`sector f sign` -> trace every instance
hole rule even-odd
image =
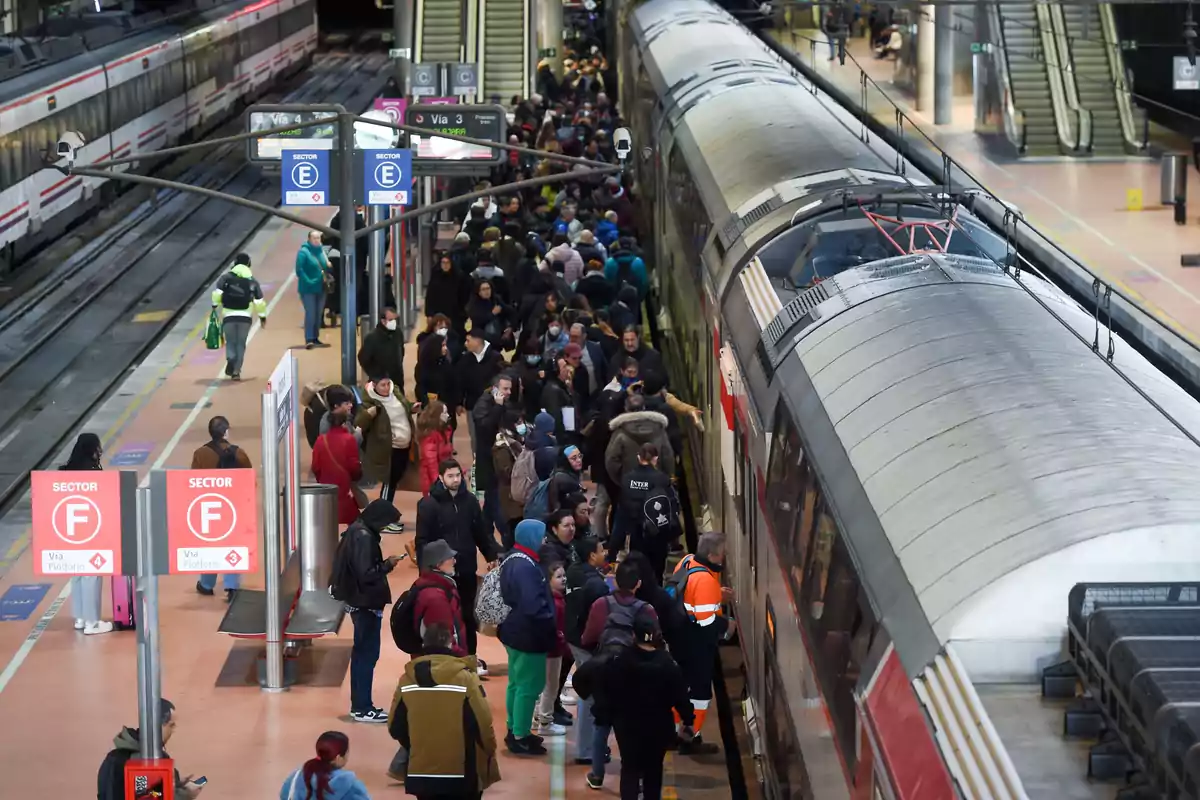
[[[249,469],[221,470],[173,470],[166,473],[166,514],[169,568],[170,574],[191,573],[236,573],[251,572],[257,570],[258,513],[255,471]]]
[[[31,473],[34,568],[37,576],[92,575],[122,575],[122,543],[123,539],[122,494],[123,473],[96,471],[40,471]],[[128,565],[131,572],[137,565],[131,561]]]

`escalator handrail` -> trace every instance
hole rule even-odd
[[[1065,68],[1057,54],[1056,39],[1053,29],[1052,16],[1044,3],[1031,3],[1035,11],[1035,21],[1038,37],[1041,43],[1042,62],[1050,93],[1053,115],[1060,145],[1067,153],[1076,151],[1078,147],[1076,121],[1067,104],[1063,82]]]
[[[1075,62],[1063,9],[1061,3],[1056,3],[1049,7],[1049,15],[1053,28],[1052,36],[1055,42],[1055,57],[1059,65],[1069,65],[1056,71],[1063,84],[1064,100],[1074,122],[1075,144],[1074,152],[1091,152],[1093,145],[1092,116],[1091,111],[1082,107],[1079,98],[1078,85],[1075,68]]]
[[[1002,90],[1002,115],[1006,138],[1023,154],[1026,149],[1026,123],[1024,111],[1015,108],[1007,57],[1007,46],[1003,31],[1003,22],[998,3],[986,4],[989,16],[989,21],[998,44],[992,53]]]
[[[1137,151],[1144,151],[1149,143],[1146,139],[1139,139],[1135,129],[1131,92],[1125,74],[1124,62],[1117,35],[1115,19],[1110,3],[1101,3],[1096,6],[1101,23],[1104,47],[1114,90],[1123,137],[1128,146]]]

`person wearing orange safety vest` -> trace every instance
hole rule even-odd
[[[679,752],[685,755],[697,755],[717,752],[718,746],[702,741],[701,732],[713,695],[713,674],[719,644],[734,633],[735,622],[724,615],[723,603],[733,599],[732,590],[721,586],[720,574],[723,569],[726,550],[726,539],[723,533],[710,532],[701,536],[695,554],[686,557],[680,561],[669,583],[674,583],[677,591],[682,590],[682,608],[687,620],[672,647],[672,652],[680,666],[688,685],[690,699],[695,714],[694,737],[689,741],[680,739]]]

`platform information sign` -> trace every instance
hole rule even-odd
[[[37,471],[31,474],[32,510],[32,540],[35,575],[42,576],[86,575],[121,575],[122,542],[121,472],[97,472]]]
[[[282,205],[287,206],[327,206],[330,181],[329,151],[314,151],[284,150],[281,156],[281,177]]]
[[[257,162],[281,160],[283,153],[288,150],[334,150],[338,145],[338,124],[336,114],[329,111],[315,111],[298,108],[283,107],[270,110],[251,110],[248,114],[248,124],[250,132],[267,130],[291,124],[297,125],[319,121],[323,124],[265,135],[250,140],[250,159]]]
[[[406,108],[406,124],[427,130],[499,143],[505,141],[508,121],[503,107],[492,105],[475,105],[435,106],[417,104]],[[451,165],[474,167],[488,167],[502,162],[502,151],[436,136],[423,136],[409,133],[410,148],[414,151],[414,168],[435,166],[440,170],[452,169]]]
[[[405,149],[363,150],[364,178],[364,186],[368,205],[409,205],[409,195],[412,184],[412,151]]]
[[[407,100],[402,98],[376,98],[373,102],[373,110],[382,111],[386,113],[393,124],[403,124],[405,110],[407,107]]]
[[[240,573],[257,570],[258,516],[256,475],[253,469],[224,469],[220,470],[173,470],[166,473],[166,508],[170,573]]]

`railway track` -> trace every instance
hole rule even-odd
[[[94,237],[65,261],[45,267],[36,281],[0,308],[0,416],[0,510],[5,510],[27,490],[29,472],[46,466],[69,441],[83,421],[145,355],[265,221],[266,216],[219,200],[204,199],[177,190],[158,192],[100,237]],[[263,101],[340,102],[355,110],[364,110],[386,81],[386,59],[381,55],[349,52],[318,55],[299,89]],[[244,158],[244,146],[231,144],[207,151],[174,180],[215,189],[272,205],[278,203],[278,189]],[[160,311],[148,321],[134,322],[139,311]],[[240,118],[215,135],[227,135],[240,127]],[[8,548],[0,540],[0,554]]]

